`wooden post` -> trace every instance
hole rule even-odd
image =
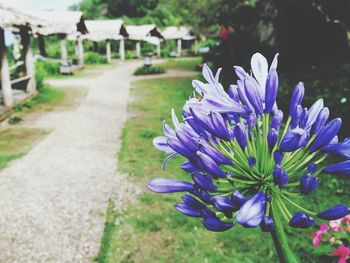
[[[30,40],[29,29],[24,27],[20,29],[20,31],[21,39],[23,47],[23,55],[26,74],[29,78],[27,85],[26,90],[29,93],[35,93],[36,89],[35,76],[35,64],[32,51],[30,44]]]
[[[195,39],[195,44],[194,42],[195,46],[195,54],[197,55],[199,51],[199,44],[198,39]]]
[[[45,40],[43,36],[44,35],[38,34],[37,38],[39,49],[40,55],[44,57],[47,57],[48,56],[46,51],[45,44]]]
[[[156,49],[157,53],[157,57],[159,57],[160,59],[161,55],[161,43],[159,39],[159,43],[157,45],[157,51]]]
[[[179,39],[177,41],[177,54],[180,58],[181,55],[182,47],[182,41],[183,40]]]
[[[122,38],[119,43],[119,55],[121,60],[124,61],[125,59],[125,43],[124,38]]]
[[[110,40],[106,40],[106,53],[107,63],[111,63],[112,59],[111,54],[111,44]]]
[[[65,35],[61,35],[60,38],[61,55],[61,64],[65,66],[69,65],[68,64],[68,56],[66,44],[66,37]]]
[[[4,105],[9,107],[13,105],[13,101],[12,90],[10,79],[10,74],[7,57],[6,51],[5,38],[4,31],[1,27],[0,30],[0,56],[1,62],[0,67],[1,87],[2,87],[3,99]]]
[[[136,57],[139,58],[141,57],[141,43],[138,41],[136,44]]]
[[[84,54],[83,45],[83,41],[81,37],[82,36],[77,36],[76,48],[77,56],[77,60],[78,66],[80,69],[84,67]]]

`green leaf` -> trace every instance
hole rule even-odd
[[[318,247],[312,252],[316,255],[322,255],[331,253],[334,249],[331,245],[327,245],[319,247]]]

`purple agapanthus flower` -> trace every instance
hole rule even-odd
[[[342,125],[341,119],[337,118],[328,121],[330,113],[328,108],[324,107],[324,101],[320,98],[309,109],[301,105],[305,92],[305,86],[300,82],[295,86],[288,113],[279,109],[276,101],[279,83],[277,73],[278,53],[274,58],[269,69],[267,59],[257,52],[251,59],[251,74],[241,67],[235,65],[234,69],[238,77],[237,83],[230,85],[227,92],[219,81],[221,69],[214,75],[206,64],[202,72],[206,83],[196,80],[192,82],[196,95],[185,103],[180,121],[173,109],[171,113],[173,128],[164,121],[163,127],[164,135],[153,139],[154,146],[168,155],[163,164],[163,171],[168,161],[179,155],[186,159],[181,168],[190,175],[187,181],[161,178],[154,179],[147,185],[152,191],[160,193],[185,192],[182,196],[183,201],[175,205],[176,210],[187,216],[202,218],[204,227],[212,231],[226,231],[237,223],[247,228],[260,226],[263,232],[273,231],[275,226],[274,221],[276,214],[285,219],[290,226],[304,229],[312,226],[315,222],[314,217],[333,221],[350,213],[350,208],[343,204],[320,211],[311,211],[298,204],[299,197],[309,195],[316,191],[322,173],[350,174],[350,138],[338,143],[337,135]],[[346,159],[338,163],[324,167],[323,161],[333,154]]]

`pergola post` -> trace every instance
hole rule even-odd
[[[182,41],[183,40],[179,39],[177,41],[177,54],[180,58],[181,55],[182,47]]]
[[[79,68],[83,68],[84,66],[84,54],[83,45],[83,41],[81,37],[82,36],[77,36],[76,46],[77,60],[78,66]]]
[[[38,33],[37,38],[39,49],[40,55],[44,57],[47,57],[48,56],[46,51],[45,44],[45,40],[43,36],[44,35],[39,34]]]
[[[121,60],[124,61],[125,59],[125,43],[124,38],[122,38],[119,43],[119,55]]]
[[[36,89],[35,76],[35,64],[32,51],[30,44],[30,40],[29,29],[25,28],[21,28],[20,32],[23,49],[24,64],[25,66],[26,74],[29,78],[27,85],[26,90],[29,93],[35,93]]]
[[[195,44],[194,42],[195,46],[195,54],[198,54],[199,50],[199,44],[198,39],[195,39]]]
[[[157,57],[159,57],[160,59],[161,55],[161,43],[160,40],[156,47]]]
[[[0,70],[1,84],[3,97],[3,101],[4,105],[9,107],[13,105],[12,86],[11,88],[10,74],[6,50],[5,39],[4,31],[1,27],[0,30],[0,60],[1,58]]]
[[[109,39],[107,40],[106,41],[106,54],[107,62],[110,63],[111,63],[112,59],[111,54],[111,43]]]
[[[139,58],[141,57],[141,43],[138,41],[136,44],[136,57]]]
[[[61,35],[60,38],[61,55],[61,63],[62,65],[67,66],[68,64],[68,54],[66,44],[66,37],[65,35]]]

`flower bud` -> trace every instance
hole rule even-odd
[[[300,190],[302,194],[307,195],[311,193],[315,190],[318,185],[319,181],[318,178],[317,178],[313,176],[309,173],[300,178]]]
[[[199,147],[201,151],[211,157],[215,162],[228,165],[232,164],[232,161],[223,155],[223,154],[213,147],[208,143],[202,140],[199,143]]]
[[[291,226],[297,228],[305,229],[311,227],[315,222],[313,218],[309,215],[305,214],[301,212],[297,212],[290,221],[289,224]]]
[[[198,200],[192,196],[188,194],[185,194],[181,196],[181,197],[184,202],[185,203],[190,205],[195,208],[203,209],[207,207],[206,206]]]
[[[291,101],[290,110],[289,112],[291,116],[292,116],[298,104],[299,105],[300,105],[304,96],[305,91],[303,83],[299,82],[296,86],[293,92]]]
[[[309,163],[307,169],[308,173],[312,174],[313,173],[315,172],[317,168],[317,164],[312,162],[313,163]]]
[[[162,193],[185,192],[194,190],[193,184],[192,184],[188,182],[178,180],[166,178],[156,178],[152,180],[147,184],[148,188],[154,192],[161,193]]]
[[[231,200],[234,206],[238,208],[239,208],[248,200],[237,190],[235,190],[231,197]]]
[[[245,202],[241,207],[237,214],[236,218],[237,222],[247,228],[254,227],[258,226],[261,222],[265,211],[266,203],[266,198],[264,193],[260,192],[258,192]]]
[[[227,126],[226,125],[225,121],[219,112],[211,112],[209,115],[210,119],[212,123],[213,128],[215,128],[210,132],[213,134],[217,137],[229,141],[232,139],[233,135],[229,130]]]
[[[350,157],[350,138],[346,138],[343,142],[332,144],[327,145],[322,148],[323,151],[329,153],[335,154],[349,159]]]
[[[233,99],[235,102],[239,102],[239,96],[238,92],[237,87],[236,85],[230,85],[228,90],[228,94],[232,100]]]
[[[248,160],[248,162],[249,168],[253,167],[256,163],[256,158],[252,156],[250,156]]]
[[[192,217],[201,217],[201,210],[197,208],[193,207],[190,205],[186,203],[179,203],[175,204],[174,208],[181,213],[187,216]]]
[[[349,214],[350,214],[350,208],[345,205],[341,204],[337,205],[336,205],[329,209],[319,213],[318,214],[317,216],[322,219],[329,220],[336,220],[346,216]]]
[[[192,177],[195,183],[196,183],[202,188],[210,192],[215,192],[217,191],[217,187],[215,186],[211,177],[209,176],[203,175],[197,172],[194,172],[192,175]]]
[[[255,110],[255,111],[257,114],[258,115],[263,115],[263,106],[261,101],[259,92],[257,86],[257,82],[256,84],[255,79],[249,76],[247,76],[244,80],[244,87],[246,96]]]
[[[185,171],[189,173],[194,173],[192,172],[198,171],[198,169],[192,165],[189,161],[185,161],[181,166],[181,168]]]
[[[271,69],[269,73],[268,74],[266,82],[265,101],[265,111],[266,113],[270,113],[272,110],[274,103],[275,105],[278,89],[278,75],[276,69]]]
[[[350,160],[345,160],[347,161],[340,162],[333,165],[327,167],[323,169],[323,172],[333,174],[337,174],[350,175]]]
[[[278,110],[276,114],[274,114],[272,120],[271,124],[271,128],[273,128],[277,131],[279,131],[283,118],[283,112],[282,110]]]
[[[284,168],[280,167],[282,166],[276,165],[273,171],[273,180],[276,186],[277,184],[281,190],[285,185],[288,181],[288,176],[284,169]]]
[[[303,112],[302,106],[301,105],[297,105],[293,112],[292,111],[291,118],[291,123],[290,125],[291,129],[295,129],[298,125],[302,114]]]
[[[226,217],[231,218],[232,216],[232,212],[237,211],[236,207],[233,206],[232,202],[229,198],[222,196],[214,196],[210,199],[212,199],[214,207],[219,211],[224,213]]]
[[[197,155],[199,158],[205,170],[205,171],[214,176],[222,178],[226,178],[226,174],[223,172],[215,161],[207,155],[198,151],[197,150]]]
[[[305,126],[305,129],[309,130],[315,122],[317,120],[318,116],[322,109],[323,109],[324,105],[323,99],[318,99],[310,108],[308,112],[308,117],[307,122]]]
[[[188,158],[195,156],[193,151],[186,146],[179,140],[176,138],[172,137],[168,137],[167,140],[168,145],[176,152]]]
[[[271,217],[267,216],[263,216],[262,220],[260,224],[260,227],[263,232],[272,232],[270,231],[274,230],[275,226],[274,220]]]
[[[275,150],[273,157],[274,155],[274,160],[276,165],[280,165],[282,163],[283,157],[283,153],[281,151],[277,150],[276,152]]]
[[[216,232],[222,232],[227,230],[233,227],[233,223],[231,222],[223,222],[219,219],[215,217],[209,217],[204,219],[203,224],[208,230]]]
[[[272,150],[276,144],[278,139],[278,133],[273,127],[268,133],[267,137],[269,149]]]
[[[313,128],[313,133],[317,135],[322,128],[323,128],[329,117],[330,111],[329,113],[329,109],[325,107],[325,108],[322,109],[318,115]]]
[[[236,139],[242,150],[244,150],[246,147],[246,134],[244,125],[242,123],[238,123],[235,127],[234,130],[234,134]]]
[[[334,119],[327,124],[327,125],[323,127],[317,135],[314,141],[310,147],[310,152],[314,152],[326,145],[330,143],[332,139],[336,136],[340,129],[342,124],[342,122],[340,118],[336,118],[338,119]]]

